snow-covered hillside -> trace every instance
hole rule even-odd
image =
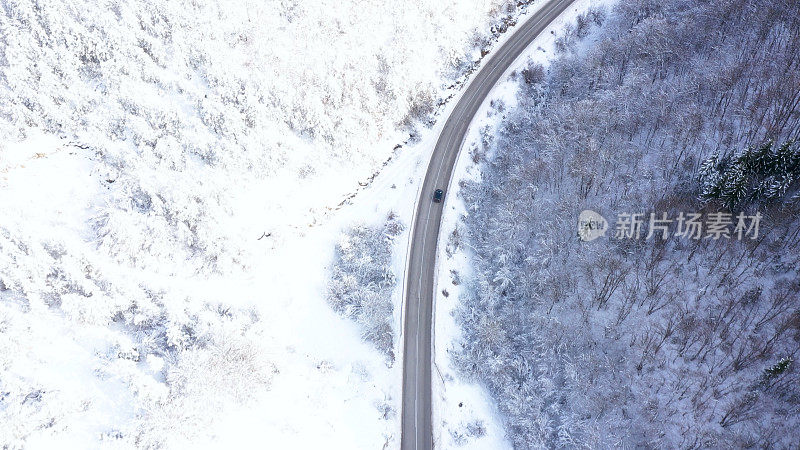
[[[462,218],[449,242],[455,261],[466,269],[440,275],[460,286],[450,290],[462,295],[436,299],[449,304],[460,332],[448,355],[461,381],[479,383],[494,401],[510,444],[517,449],[567,448],[794,448],[800,440],[800,372],[796,363],[800,348],[800,121],[800,4],[794,1],[741,0],[721,1],[671,0],[619,1],[612,10],[582,15],[555,40],[559,55],[545,69],[533,63],[517,75],[517,97],[468,147],[479,168],[458,187],[464,206]],[[606,219],[578,222],[585,212]],[[589,242],[585,232],[606,232]]]
[[[0,446],[184,446],[190,443],[355,448],[396,446],[399,382],[380,352],[361,340],[359,329],[330,310],[326,302],[326,271],[341,222],[330,220],[337,205],[392,154],[394,146],[429,121],[452,84],[470,70],[489,38],[491,25],[517,13],[515,0],[427,2],[353,1],[176,2],[10,1],[0,11]]]

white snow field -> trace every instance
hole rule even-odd
[[[395,209],[407,225],[435,129],[415,132],[421,144],[392,149],[425,124],[490,43],[492,25],[520,13],[514,0],[429,1],[128,1],[50,1],[8,0],[0,11],[0,448],[52,448],[139,447],[398,448],[399,367],[362,340],[357,326],[334,313],[324,300],[332,251],[342,228],[358,222],[377,223]],[[342,209],[336,207],[379,169],[394,151],[396,156],[369,188]],[[400,286],[394,294],[396,325],[400,329]],[[394,255],[395,272],[402,274],[403,250]],[[407,229],[396,245],[407,243]]]

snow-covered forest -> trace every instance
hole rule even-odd
[[[274,392],[259,416],[270,429],[267,445],[286,435],[293,445],[318,436],[326,445],[342,417],[351,418],[341,406],[372,402],[368,370],[354,363],[334,363],[348,351],[320,346],[301,331],[313,325],[320,336],[348,335],[345,329],[313,308],[326,308],[324,286],[315,291],[330,262],[326,250],[305,250],[311,231],[330,218],[331,211],[389,158],[395,147],[427,125],[451,90],[475,65],[487,45],[519,11],[520,2],[508,0],[373,2],[329,0],[199,1],[62,1],[6,0],[0,9],[0,448],[53,444],[90,448],[97,439],[127,447],[182,447],[219,438],[213,425],[225,418],[224,407],[257,401],[266,390]],[[374,323],[368,337],[385,351],[392,336],[385,323]],[[338,431],[344,449],[356,445],[349,438],[375,443],[371,427],[354,437]],[[333,398],[327,412],[305,394],[316,389]],[[392,310],[383,297],[374,307],[383,321]],[[372,409],[354,412],[360,423],[372,423]]]
[[[485,136],[477,157],[481,158],[481,180],[465,182],[461,190],[466,205],[461,246],[470,256],[474,277],[460,280],[469,286],[455,313],[463,334],[454,357],[462,375],[485,386],[496,402],[510,441],[515,448],[793,448],[800,438],[800,273],[800,107],[800,4],[792,0],[638,0],[620,2],[610,11],[585,14],[556,41],[560,54],[546,70],[534,65],[520,73],[519,104],[493,135]],[[730,237],[714,239],[705,228],[699,238],[676,234],[680,213],[708,215],[731,213]],[[579,240],[576,223],[582,210],[595,210],[608,220],[611,230],[591,243]],[[614,237],[621,221],[637,213],[643,216],[641,239]],[[647,237],[650,214],[673,219],[668,238]],[[748,227],[740,240],[734,228],[738,214],[761,217],[758,235]]]

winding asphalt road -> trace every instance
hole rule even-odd
[[[571,4],[573,0],[550,0],[528,20],[520,26],[506,42],[494,53],[468,86],[444,125],[433,153],[421,190],[411,234],[411,246],[408,257],[406,275],[406,297],[404,334],[401,449],[428,450],[434,447],[432,431],[431,404],[432,302],[435,286],[434,278],[437,246],[442,214],[442,203],[432,203],[432,195],[436,188],[447,190],[455,163],[470,123],[489,92],[512,63],[543,30]]]

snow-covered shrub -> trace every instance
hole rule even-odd
[[[372,343],[393,362],[394,358],[393,346],[394,342],[393,309],[392,296],[397,281],[391,265],[393,239],[402,232],[403,227],[394,214],[390,214],[385,223],[379,227],[359,226],[348,229],[337,245],[331,280],[328,293],[328,300],[334,310],[354,320],[361,326],[364,339]]]
[[[221,411],[230,402],[246,404],[253,398],[252,394],[268,386],[274,371],[274,366],[264,358],[263,352],[251,337],[243,338],[236,333],[224,332],[207,344],[182,351],[176,364],[166,370],[165,379],[168,390],[159,392],[143,405],[146,411],[139,419],[139,427],[132,435],[137,446],[150,447],[185,445],[198,437],[199,430],[207,430],[215,418],[208,411]]]
[[[486,434],[485,424],[479,420],[474,420],[465,424],[460,424],[459,428],[449,430],[454,443],[460,446],[464,445],[472,440],[482,437]]]

